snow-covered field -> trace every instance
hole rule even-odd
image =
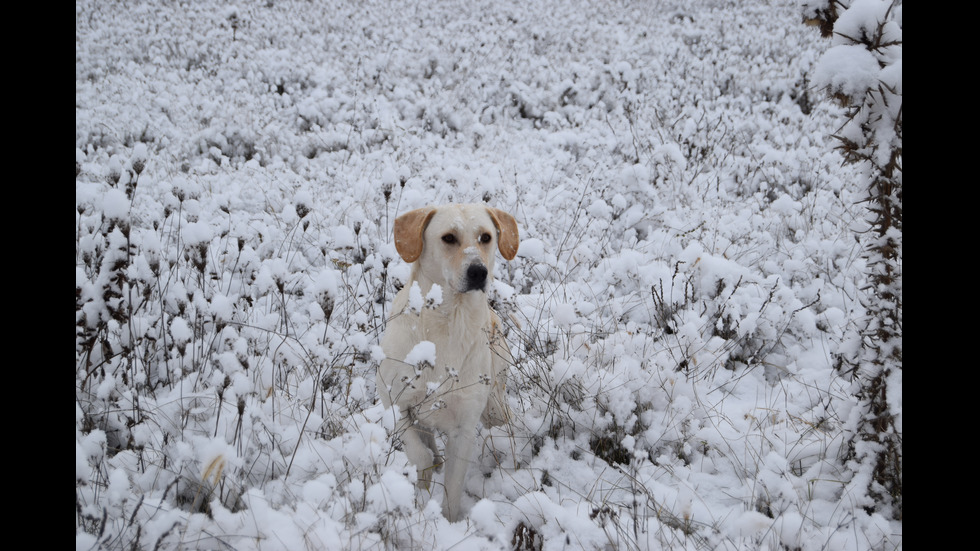
[[[794,0],[532,1],[316,1],[296,0],[108,2],[76,0],[76,548],[81,549],[685,549],[854,550],[902,548],[902,527],[847,490],[853,474],[841,457],[852,399],[835,358],[854,347],[865,268],[856,234],[866,229],[863,180],[832,148],[842,112],[808,83],[814,64],[830,43],[804,24]],[[377,404],[374,382],[386,312],[409,271],[391,241],[392,219],[411,208],[450,202],[484,202],[515,214],[523,237],[517,259],[497,262],[493,303],[504,319],[514,357],[508,399],[518,418],[512,428],[484,430],[463,498],[466,519],[451,524],[440,515],[441,473],[430,492],[414,488],[415,470],[394,445],[392,413]]]

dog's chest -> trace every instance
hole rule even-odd
[[[384,349],[389,358],[404,359],[420,342],[427,341],[434,344],[435,352],[434,361],[416,364],[401,363],[401,373],[384,377],[393,383],[393,395],[398,396],[397,403],[404,408],[413,408],[420,420],[433,426],[441,427],[457,424],[459,416],[481,415],[491,388],[491,353],[488,336],[489,323],[478,320],[438,315],[433,311],[420,314],[406,313],[391,322],[403,326],[391,333],[401,337],[385,340]]]
[[[490,373],[490,352],[487,328],[467,320],[439,317],[428,318],[423,314],[418,324],[417,331],[419,341],[428,341],[435,344],[435,363],[427,377],[431,383],[445,381],[447,377],[458,380],[460,385],[469,385],[478,382]]]

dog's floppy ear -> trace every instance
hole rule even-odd
[[[507,260],[511,260],[516,256],[519,245],[519,233],[517,223],[515,218],[507,212],[491,207],[487,207],[490,215],[498,231],[499,236],[498,245],[499,252]]]
[[[405,262],[411,263],[418,259],[423,249],[423,233],[427,224],[436,211],[435,207],[425,207],[404,213],[395,219],[393,233],[397,252]]]

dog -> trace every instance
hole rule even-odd
[[[445,463],[445,492],[441,512],[451,523],[460,519],[460,502],[468,466],[477,446],[477,424],[487,427],[507,424],[512,416],[504,397],[508,366],[513,360],[504,340],[499,317],[489,306],[487,292],[491,285],[496,251],[509,261],[515,257],[520,243],[516,219],[505,211],[478,204],[451,204],[415,209],[396,218],[393,229],[396,252],[411,266],[410,279],[393,300],[392,310],[381,345],[385,355],[377,371],[377,390],[384,407],[398,406],[401,416],[396,427],[408,459],[418,468],[418,486],[428,489],[434,468]],[[438,455],[435,437],[438,432],[446,436],[444,458]]]

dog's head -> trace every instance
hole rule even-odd
[[[516,256],[519,244],[519,235],[516,221],[513,216],[501,210],[477,204],[452,204],[435,207],[426,207],[404,213],[395,220],[394,227],[395,246],[400,256],[408,263],[418,262],[416,269],[433,282],[457,292],[486,291],[487,285],[493,274],[494,250],[498,250],[505,259],[510,260]]]

